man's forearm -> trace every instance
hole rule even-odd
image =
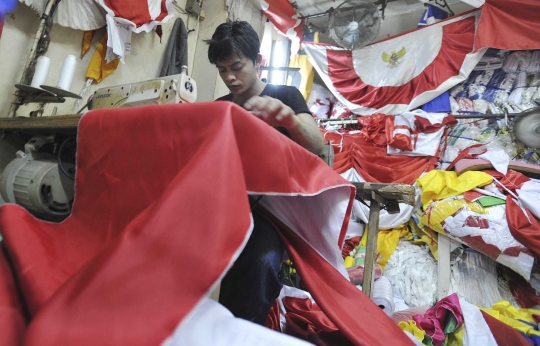
[[[288,129],[293,139],[300,145],[309,151],[319,156],[323,151],[324,147],[324,139],[316,124],[308,114],[309,119],[304,115],[296,115],[297,121],[294,126]]]

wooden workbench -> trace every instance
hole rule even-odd
[[[30,117],[0,118],[0,131],[18,132],[31,134],[38,133],[72,133],[76,132],[81,115],[65,115],[61,116]]]

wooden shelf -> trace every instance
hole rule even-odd
[[[33,118],[27,117],[4,118],[0,118],[0,131],[7,131],[32,133],[41,132],[72,132],[77,130],[79,121],[82,115],[65,115],[63,116],[56,116],[34,117]]]

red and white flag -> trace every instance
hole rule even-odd
[[[352,51],[337,47],[310,43],[305,43],[304,48],[314,66],[327,86],[337,99],[358,115],[369,115],[377,113],[398,114],[414,109],[438,96],[466,79],[483,55],[486,49],[474,50],[475,29],[481,10],[476,10],[471,12],[386,40]]]

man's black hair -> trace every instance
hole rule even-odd
[[[241,54],[253,61],[255,64],[259,51],[260,42],[257,34],[250,24],[244,21],[233,21],[235,22],[223,23],[217,27],[211,39],[204,41],[209,45],[208,54],[209,61],[214,65],[235,55],[239,56]]]

